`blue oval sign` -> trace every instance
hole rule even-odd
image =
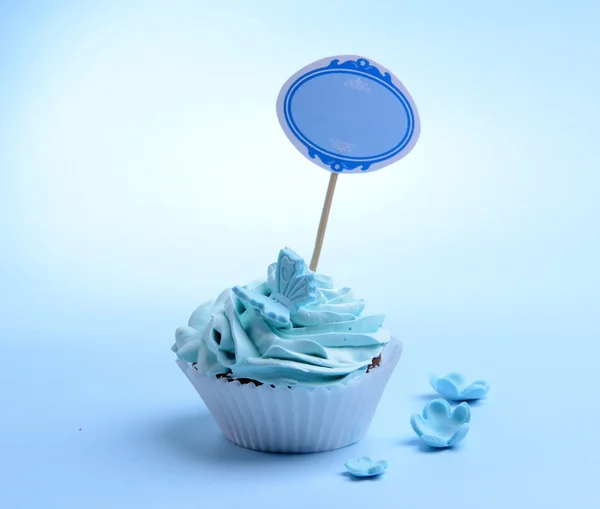
[[[421,129],[417,109],[410,95],[399,80],[387,69],[371,60],[357,56],[338,56],[323,59],[306,66],[289,79],[281,89],[277,103],[277,110],[279,121],[286,135],[299,151],[316,164],[332,172],[357,173],[377,170],[398,160],[407,154],[416,144]]]

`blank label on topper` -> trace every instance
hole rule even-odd
[[[277,99],[277,112],[279,121],[286,135],[299,151],[314,163],[327,170],[337,173],[361,173],[378,170],[404,157],[416,144],[421,129],[417,109],[410,95],[397,77],[384,67],[370,59],[347,55],[322,59],[305,67],[292,76],[283,86]]]

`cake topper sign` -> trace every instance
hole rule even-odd
[[[344,55],[319,60],[299,70],[283,86],[277,99],[277,113],[280,124],[288,138],[301,153],[315,164],[331,172],[330,178],[310,268],[316,270],[338,175],[342,173],[364,173],[380,169],[404,157],[416,144],[421,129],[417,109],[410,95],[395,75],[373,60],[358,56]]]

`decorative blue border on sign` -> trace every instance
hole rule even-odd
[[[283,104],[283,111],[286,124],[299,141],[306,147],[311,158],[319,157],[322,162],[330,167],[332,171],[339,172],[346,170],[353,170],[359,168],[364,172],[372,165],[392,158],[399,154],[409,143],[414,133],[415,125],[415,116],[410,103],[401,90],[393,84],[391,75],[387,72],[383,73],[366,59],[360,58],[356,60],[349,60],[342,63],[337,59],[332,60],[326,67],[315,69],[299,77],[289,88],[285,96]],[[401,141],[391,149],[383,153],[368,157],[349,157],[323,149],[309,140],[296,125],[291,112],[291,105],[294,95],[301,86],[308,81],[322,75],[332,73],[339,73],[348,74],[370,78],[386,88],[396,96],[401,103],[406,113],[408,121],[407,130]]]

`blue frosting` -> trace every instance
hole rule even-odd
[[[245,378],[275,385],[301,385],[314,386],[342,382],[365,373],[373,358],[378,357],[390,338],[390,333],[382,329],[384,315],[363,315],[364,301],[355,297],[350,288],[336,288],[330,277],[310,272],[300,257],[287,248],[281,251],[278,262],[269,267],[267,279],[226,290],[215,300],[203,304],[192,315],[187,326],[178,328],[176,332],[176,342],[172,349],[179,358],[189,363],[195,363],[200,372],[210,375],[226,374],[233,378]]]

